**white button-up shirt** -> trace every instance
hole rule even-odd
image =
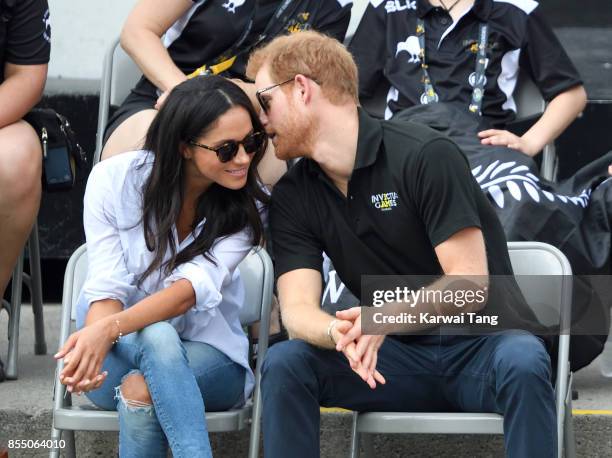
[[[178,266],[167,277],[160,268],[151,274],[138,286],[138,280],[150,264],[154,256],[146,246],[142,221],[142,189],[153,165],[153,154],[145,151],[134,151],[115,156],[96,165],[89,176],[84,201],[84,223],[88,254],[88,274],[77,305],[77,328],[83,327],[90,304],[101,299],[118,299],[126,309],[148,296],[167,287],[176,280],[187,279],[195,290],[196,304],[186,313],[169,320],[183,340],[204,342],[218,349],[247,370],[245,382],[245,400],[249,396],[254,384],[254,377],[248,363],[248,342],[239,320],[239,311],[243,304],[245,293],[238,266],[252,248],[250,231],[246,230],[215,241],[209,253],[216,262],[217,266],[200,255]],[[177,253],[194,241],[194,234],[190,233],[178,246]],[[204,227],[203,220],[194,231],[196,236]],[[174,228],[175,242],[179,239]],[[169,249],[164,261],[170,257]]]

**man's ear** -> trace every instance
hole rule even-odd
[[[303,75],[299,74],[295,76],[295,87],[298,91],[299,96],[303,103],[307,104],[311,101],[313,94],[313,83],[310,79]]]

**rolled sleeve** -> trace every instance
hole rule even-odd
[[[95,301],[106,299],[112,299],[119,300],[125,307],[130,305],[131,299],[137,291],[135,275],[128,271],[125,259],[118,226],[112,190],[113,178],[101,164],[93,169],[89,178],[84,199],[84,224],[88,253],[88,274],[82,293],[88,308]]]
[[[253,246],[251,230],[244,230],[233,235],[216,240],[210,251],[210,255],[214,263],[202,255],[196,257],[191,260],[176,267],[173,271],[164,281],[164,287],[168,287],[174,282],[180,279],[186,279],[191,283],[196,297],[194,306],[192,310],[196,312],[206,312],[209,320],[216,315],[218,306],[222,300],[221,290],[233,280],[234,273],[238,265],[247,255]]]

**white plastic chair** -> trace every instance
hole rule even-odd
[[[508,242],[508,248],[513,268],[519,285],[527,301],[543,324],[550,324],[551,316],[549,308],[538,310],[538,305],[543,303],[557,305],[556,322],[562,331],[559,340],[555,394],[556,398],[558,445],[558,456],[575,457],[575,447],[572,421],[571,392],[572,379],[569,364],[569,353],[572,286],[572,272],[568,261],[561,251],[550,245],[537,242]],[[370,412],[362,413],[354,412],[353,417],[351,458],[359,457],[359,443],[360,433],[444,434],[503,434],[503,416],[494,413],[382,412]],[[364,436],[364,450],[371,453],[371,437]],[[558,276],[558,281],[541,282],[541,276]]]
[[[273,286],[273,269],[271,260],[265,249],[254,249],[242,262],[239,267],[245,287],[245,304],[239,316],[243,325],[249,325],[261,320],[255,374],[255,387],[253,396],[242,408],[221,412],[206,412],[207,427],[209,432],[236,431],[251,427],[249,458],[259,458],[260,419],[261,415],[260,371],[268,346],[268,334]],[[57,364],[55,377],[52,438],[55,444],[64,437],[66,445],[65,456],[76,457],[74,431],[118,431],[119,427],[118,412],[99,409],[91,404],[83,406],[72,406],[71,395],[59,381],[59,375],[63,368],[63,361],[59,360]],[[72,255],[67,265],[64,280],[60,335],[60,348],[71,333],[71,325],[75,318],[75,306],[81,289],[87,275],[87,257],[86,246],[82,245]],[[50,457],[59,458],[60,449],[51,449]]]

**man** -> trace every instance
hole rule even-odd
[[[344,284],[359,297],[361,275],[443,275],[440,281],[453,275],[481,276],[512,274],[505,239],[498,220],[472,177],[465,158],[452,142],[426,127],[408,123],[372,120],[357,105],[357,71],[351,56],[338,42],[313,31],[279,38],[252,54],[246,74],[254,78],[262,110],[261,118],[281,160],[303,157],[274,187],[270,215],[282,319],[292,339],[270,348],[262,370],[264,448],[266,457],[311,457],[319,455],[319,406],[337,406],[360,411],[374,410],[393,411],[491,411],[503,414],[508,457],[556,456],[556,416],[550,374],[550,359],[540,338],[527,333],[505,333],[488,336],[425,335],[391,336],[362,334],[360,308],[339,312],[336,318],[320,310],[322,251],[328,254]],[[436,316],[457,313],[456,307],[422,303],[416,309]],[[385,212],[377,204],[380,193],[386,196]],[[504,311],[509,315],[527,316],[518,308]],[[405,330],[423,330],[428,325],[421,323]],[[471,303],[469,309],[475,312],[481,309]]]
[[[36,132],[22,118],[41,98],[45,83],[50,52],[50,35],[49,12],[46,0],[0,0],[0,101],[0,207],[0,298],[4,292],[11,275],[15,262],[27,239],[38,212],[41,193],[42,154],[40,141]],[[0,381],[4,378],[0,362]]]

